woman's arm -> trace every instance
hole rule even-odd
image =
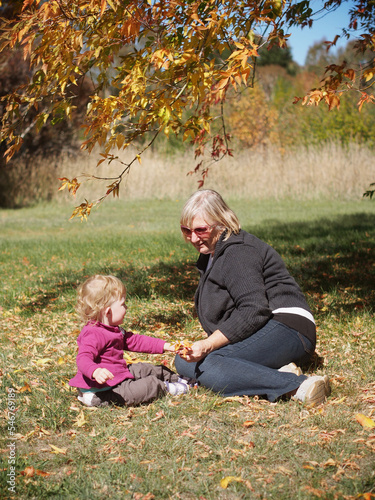
[[[189,362],[196,362],[201,360],[211,352],[230,343],[229,340],[220,330],[216,330],[207,338],[196,342],[190,347],[185,349],[186,352],[183,354],[178,353],[182,358]]]

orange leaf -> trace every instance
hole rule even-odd
[[[34,467],[30,466],[28,467],[26,467],[22,472],[21,470],[21,475],[24,475],[28,477],[33,477],[35,475],[35,471]]]
[[[42,471],[38,469],[36,471],[36,475],[43,477],[47,477],[51,475],[52,474],[44,471]]]
[[[107,2],[105,1],[107,0],[102,0],[101,3],[101,8],[100,15],[102,16],[105,10]]]
[[[243,425],[244,427],[248,428],[254,425],[255,423],[255,421],[248,420],[244,422]]]
[[[32,392],[30,387],[28,383],[26,381],[24,385],[21,389],[20,387],[19,391],[20,393],[28,391],[26,392]]]

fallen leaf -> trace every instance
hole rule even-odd
[[[255,423],[255,421],[248,420],[244,422],[243,425],[244,427],[248,428],[254,425]]]
[[[30,386],[26,381],[23,387],[19,389],[19,392],[22,393],[28,391],[28,392],[32,392]]]
[[[165,417],[164,411],[162,410],[158,412],[157,412],[155,417],[152,419],[150,420],[153,422],[161,419]]]
[[[338,464],[331,458],[329,459],[323,464],[321,465],[324,467],[334,467]]]
[[[21,475],[23,475],[29,477],[33,477],[35,473],[35,471],[34,467],[30,466],[27,466],[22,472],[21,470]]]
[[[126,459],[123,456],[119,455],[119,456],[107,459],[110,461],[112,461],[116,463],[126,463]]]
[[[75,420],[73,424],[73,426],[81,427],[85,425],[88,421],[86,420],[85,415],[83,411],[81,411]]]
[[[322,490],[318,490],[318,489],[307,486],[306,485],[303,489],[311,493],[317,497],[320,498],[324,496],[326,492]]]
[[[51,444],[48,445],[52,448],[51,452],[57,454],[64,454],[64,456],[67,452],[67,448],[59,448]]]
[[[286,475],[292,475],[292,471],[283,466],[279,466],[277,470],[279,472]]]
[[[124,358],[128,364],[135,364],[140,362],[144,362],[145,361],[140,358],[132,358],[126,351],[124,354]]]
[[[43,366],[49,363],[53,363],[53,359],[49,358],[43,358],[35,361],[35,364],[39,366]]]
[[[330,401],[331,406],[333,404],[340,404],[344,402],[347,398],[347,396],[345,396],[339,399],[335,399],[331,400]]]
[[[243,480],[241,477],[233,476],[228,476],[226,477],[221,479],[220,482],[220,486],[225,489],[228,487],[229,483],[234,482],[232,481],[239,482],[243,482]]]
[[[38,469],[36,471],[36,475],[43,477],[47,477],[51,475],[51,473],[45,472]]]
[[[370,428],[374,428],[375,426],[375,422],[370,418],[360,413],[356,415],[356,419],[363,427]]]

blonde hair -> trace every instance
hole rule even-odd
[[[189,227],[191,227],[194,218],[198,216],[202,217],[208,224],[220,226],[228,231],[225,237],[225,241],[233,233],[237,234],[240,230],[240,224],[236,215],[225,202],[219,193],[213,190],[206,189],[195,192],[186,202],[181,213],[180,224]]]
[[[126,296],[126,289],[123,283],[116,277],[109,275],[94,275],[88,279],[78,287],[77,312],[82,320],[86,322],[100,322],[103,311],[114,302]]]

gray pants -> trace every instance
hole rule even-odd
[[[148,363],[135,363],[128,366],[129,370],[135,379],[126,379],[112,389],[96,393],[92,401],[92,406],[106,406],[111,403],[118,405],[135,406],[139,405],[143,403],[148,403],[155,399],[162,397],[166,394],[166,390],[164,381],[172,382],[176,382],[179,376],[168,368],[162,365],[155,365]]]

